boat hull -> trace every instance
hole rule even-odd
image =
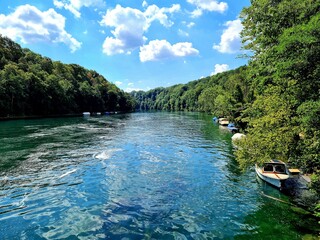
[[[286,174],[282,174],[270,173],[264,173],[262,169],[256,165],[255,169],[258,176],[260,178],[271,185],[277,188],[281,189],[284,185],[284,182],[290,177]]]

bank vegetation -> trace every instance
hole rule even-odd
[[[0,118],[24,117],[33,116],[47,116],[67,114],[78,114],[84,112],[125,111],[132,111],[135,105],[134,100],[129,94],[121,90],[115,85],[107,80],[95,71],[86,69],[76,64],[64,64],[58,61],[52,61],[50,58],[44,57],[27,49],[23,48],[18,44],[6,37],[0,36]]]

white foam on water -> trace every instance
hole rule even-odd
[[[109,149],[107,150],[106,150],[100,153],[94,155],[95,158],[98,159],[105,159],[103,160],[107,159],[111,158],[111,157],[115,152],[120,151],[122,150],[120,149]]]
[[[77,171],[77,169],[72,169],[74,170],[71,170],[65,173],[60,176],[59,175],[59,179],[60,179],[69,175]]]

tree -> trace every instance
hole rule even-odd
[[[64,64],[60,62],[55,62],[48,58],[42,56],[33,52],[28,49],[22,49],[20,46],[9,39],[0,35],[0,114],[3,118],[9,115],[15,116],[42,115],[55,114],[78,113],[84,111],[103,111],[109,109],[115,109],[123,111],[128,111],[133,100],[129,95],[122,92],[113,84],[109,83],[105,78],[94,71],[86,69],[76,64]],[[110,91],[114,92],[111,101],[108,95]],[[107,105],[110,102],[112,106]],[[121,98],[121,103],[118,102]]]
[[[3,115],[8,115],[6,114],[14,115],[16,114],[23,115],[25,104],[24,106],[25,98],[25,85],[24,76],[23,72],[19,70],[18,66],[15,64],[7,64],[1,72],[0,70],[0,77],[1,85],[4,90],[2,100],[4,107],[5,105]]]
[[[320,3],[316,0],[303,0],[305,1],[297,0],[252,0],[250,6],[242,10],[240,17],[241,17],[244,28],[241,34],[245,49],[248,49],[254,52],[253,58],[257,59],[261,53],[263,53],[270,48],[278,44],[279,37],[283,32],[286,29],[302,23],[308,22],[310,18],[318,13],[320,9]]]
[[[320,135],[319,117],[320,111],[319,98],[320,80],[320,32],[319,28],[320,22],[320,2],[313,0],[300,1],[296,0],[253,0],[251,6],[243,10],[242,15],[244,28],[242,32],[243,42],[246,43],[245,48],[251,50],[253,54],[248,69],[248,77],[252,79],[252,86],[254,90],[254,100],[243,113],[242,120],[248,122],[247,137],[236,154],[241,165],[245,167],[254,163],[267,161],[271,158],[277,158],[293,164],[314,175],[312,183],[313,191],[318,194],[320,161],[320,145],[319,141]],[[310,203],[310,207],[316,206],[316,202]],[[317,202],[319,196],[312,199]],[[319,213],[320,206],[319,201],[317,205]]]
[[[298,135],[298,130],[292,117],[294,113],[289,104],[279,93],[277,88],[271,88],[273,89],[258,97],[250,109],[249,107],[244,113],[243,117],[246,116],[243,120],[249,123],[246,139],[236,153],[237,159],[243,168],[254,164],[255,163],[262,163],[270,160],[271,159],[279,159],[286,162],[291,161],[294,157],[292,149],[294,149],[296,145],[296,139]]]

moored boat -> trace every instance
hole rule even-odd
[[[213,122],[217,123],[215,122],[218,122],[218,118],[217,117],[213,117],[212,121],[213,119]]]
[[[284,186],[285,181],[290,177],[289,172],[287,167],[285,163],[281,161],[277,160],[272,160],[269,162],[264,163],[261,167],[256,164],[255,169],[256,172],[259,177],[263,180],[271,185],[280,189],[282,189]]]
[[[237,133],[239,130],[235,125],[234,123],[229,123],[227,126],[227,128],[230,132],[235,133]]]
[[[219,118],[218,123],[223,126],[227,126],[229,123],[228,119],[226,118]]]

